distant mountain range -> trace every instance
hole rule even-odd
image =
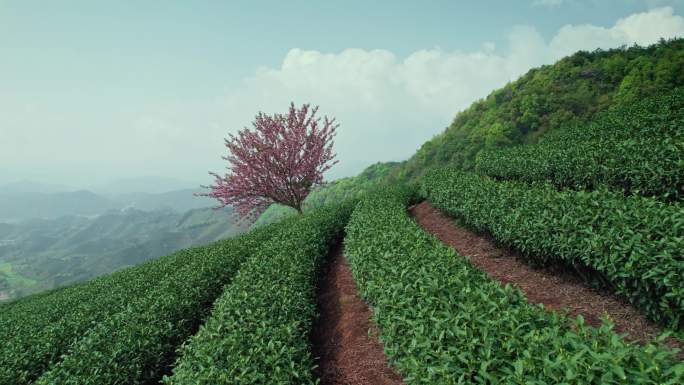
[[[158,194],[171,191],[188,189],[191,186],[198,186],[200,184],[174,178],[154,176],[148,176],[144,177],[137,177],[121,178],[102,184],[95,185],[89,188],[91,191],[104,196],[143,192],[153,194]]]
[[[49,193],[71,191],[76,190],[67,186],[59,185],[45,184],[28,180],[24,180],[16,182],[7,184],[0,185],[0,192],[9,193],[17,193],[34,192]]]
[[[247,230],[250,223],[233,222],[231,207],[215,211],[209,208],[192,209],[182,213],[170,209],[149,211],[130,208],[122,210],[112,210],[91,218],[72,215],[51,219],[35,219],[12,224],[0,222],[0,299],[19,296],[84,280],[129,266],[191,246],[208,243],[220,239],[233,236]],[[72,195],[90,199],[94,193]]]
[[[247,230],[250,223],[234,222],[232,208],[225,208],[217,211],[210,209],[217,204],[213,200],[194,195],[202,189],[166,189],[183,186],[183,182],[161,178],[133,178],[114,182],[109,186],[103,186],[96,192],[85,190],[71,191],[69,187],[48,185],[29,181],[24,181],[0,186],[0,301],[84,280],[142,262],[187,247],[206,243],[238,234]],[[138,188],[146,192],[136,192]]]
[[[173,210],[180,213],[193,209],[215,206],[215,202],[208,198],[195,196],[202,189],[183,189],[161,192],[154,192],[96,193],[87,190],[71,191],[60,191],[55,187],[29,182],[21,182],[8,185],[0,186],[0,222],[14,223],[36,218],[43,219],[51,219],[70,215],[90,217],[103,214],[111,210],[117,210],[131,208],[149,211],[164,209]]]
[[[88,191],[80,191],[46,193],[36,192],[0,192],[0,221],[9,222],[16,222],[34,218],[54,218],[67,215],[92,216],[117,208],[121,205],[114,201]]]
[[[193,209],[217,206],[217,202],[208,198],[194,195],[203,191],[200,189],[182,189],[159,193],[126,193],[109,196],[110,199],[127,208],[134,208],[147,211],[165,209],[169,209],[179,212],[183,212]]]

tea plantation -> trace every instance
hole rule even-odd
[[[603,283],[628,299],[652,318],[676,329],[684,327],[684,266],[682,258],[682,241],[684,237],[684,211],[679,205],[669,205],[656,200],[635,196],[625,197],[621,194],[606,190],[590,191],[558,191],[547,185],[529,186],[519,182],[498,182],[486,177],[455,170],[439,170],[426,177],[422,191],[434,205],[444,212],[461,219],[478,231],[486,231],[503,244],[523,252],[526,257],[541,265],[560,263],[577,267],[588,267],[593,274],[590,278],[598,284]]]
[[[311,335],[317,316],[317,286],[330,251],[342,244],[356,287],[370,308],[388,364],[410,385],[473,384],[684,384],[684,364],[679,353],[664,346],[667,336],[684,337],[684,81],[684,40],[675,40],[651,46],[572,55],[551,66],[536,69],[459,114],[449,129],[426,144],[407,162],[374,165],[370,172],[317,191],[300,214],[255,229],[239,237],[185,250],[99,278],[0,305],[0,385],[223,384],[319,384]],[[526,262],[537,267],[553,267],[581,277],[589,284],[626,300],[668,333],[645,345],[629,342],[605,321],[600,328],[532,303],[516,286],[499,283],[417,224],[406,208],[424,199],[469,230],[492,237],[501,247],[513,250]],[[645,70],[638,66],[650,67],[654,72],[639,83],[632,74]]]
[[[684,88],[680,88],[665,96],[652,97],[636,103],[622,104],[599,115],[596,120],[585,125],[577,124],[547,136],[537,145],[519,146],[497,151],[484,151],[478,155],[475,168],[477,172],[501,180],[540,181],[549,182],[559,188],[592,189],[603,186],[629,194],[637,194],[665,201],[676,201],[684,199]]]
[[[571,328],[564,317],[529,304],[521,292],[509,285],[503,286],[491,279],[434,237],[422,231],[405,211],[412,197],[408,191],[391,191],[368,198],[358,205],[347,228],[347,251],[356,281],[365,299],[373,305],[375,318],[382,331],[381,339],[389,358],[409,384],[625,384],[677,384],[684,380],[684,365],[665,352],[651,345],[644,347],[627,344],[607,326],[597,329],[584,326],[580,318],[576,329]]]

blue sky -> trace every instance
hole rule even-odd
[[[336,116],[341,123],[337,143],[340,163],[329,177],[353,175],[372,162],[405,159],[423,142],[443,130],[458,111],[535,66],[550,63],[578,49],[606,48],[635,42],[646,45],[660,37],[682,36],[684,32],[684,1],[575,0],[374,2],[252,1],[0,1],[0,184],[26,178],[87,188],[119,177],[152,175],[179,178],[193,184],[209,182],[207,170],[221,171],[222,138],[248,124],[256,111],[284,111],[289,101],[319,103],[321,113]]]

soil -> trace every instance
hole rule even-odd
[[[348,264],[343,253],[343,247],[339,246],[332,254],[320,281],[317,297],[320,315],[314,325],[312,335],[313,351],[318,360],[318,366],[315,371],[321,380],[321,385],[395,385],[404,384],[401,378],[388,364],[387,358],[378,339],[378,329],[371,321],[372,311],[359,295]]]
[[[433,234],[443,242],[457,250],[460,255],[468,257],[474,265],[502,284],[513,284],[522,290],[530,302],[543,304],[548,311],[567,311],[572,318],[581,314],[587,324],[597,327],[601,325],[601,317],[608,315],[615,325],[614,330],[620,334],[625,334],[627,340],[646,343],[662,333],[662,329],[657,325],[647,320],[645,316],[625,300],[609,293],[600,292],[589,287],[578,277],[568,272],[561,273],[547,269],[534,269],[519,258],[513,251],[498,247],[491,237],[475,233],[463,227],[431,206],[429,202],[425,201],[410,208],[411,213],[422,228]],[[684,342],[670,337],[666,342],[667,346],[679,348],[678,358],[684,359]]]

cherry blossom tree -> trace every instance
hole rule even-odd
[[[278,114],[268,115],[261,112],[256,115],[252,129],[245,128],[236,135],[230,135],[224,142],[230,154],[222,158],[228,161],[228,173],[222,176],[211,172],[215,179],[214,185],[204,187],[212,189],[207,193],[202,195],[217,199],[221,204],[219,208],[232,204],[240,217],[260,215],[272,202],[292,207],[301,213],[303,202],[314,186],[323,183],[323,174],[337,162],[332,151],[334,136],[339,125],[334,119],[316,117],[318,107],[311,108],[307,103],[298,109],[291,103],[288,115]]]

